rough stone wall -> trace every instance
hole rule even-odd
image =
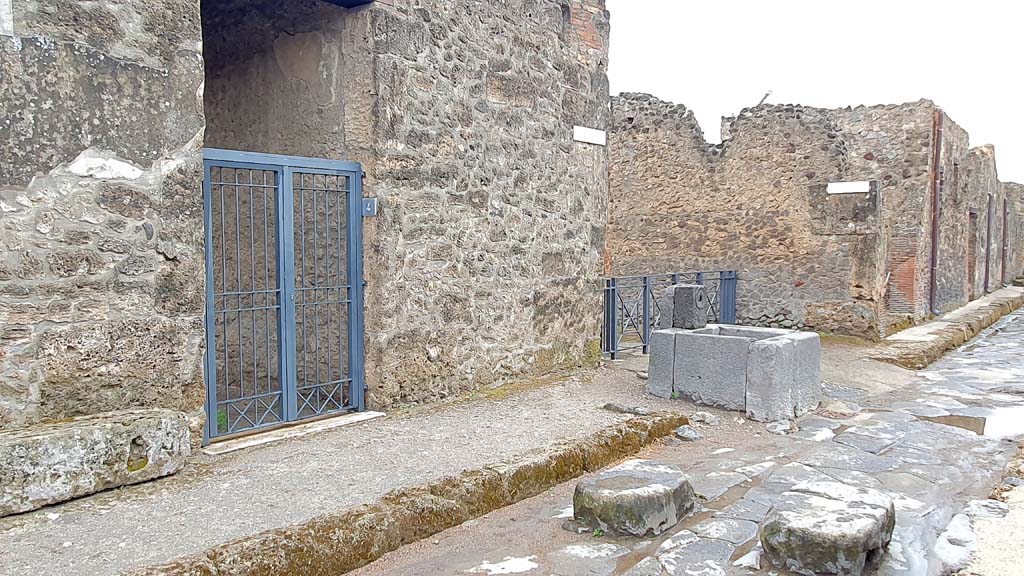
[[[204,52],[206,60],[205,112],[207,120],[206,146],[211,147],[322,158],[348,158],[345,142],[345,103],[358,96],[348,90],[357,79],[347,74],[346,26],[354,25],[349,11],[320,0],[234,0],[203,3]]]
[[[551,367],[572,365],[596,356],[601,309],[598,279],[601,272],[607,204],[607,153],[604,147],[573,141],[573,125],[605,129],[608,117],[607,51],[609,23],[603,0],[506,0],[495,2],[457,2],[450,0],[376,2],[368,12],[367,34],[373,55],[376,100],[371,157],[366,159],[367,191],[380,197],[381,216],[366,223],[367,329],[367,366],[371,405],[384,406],[397,401],[427,401],[507,378],[525,377]]]
[[[0,241],[3,245],[0,267],[0,428],[130,407],[168,407],[192,413],[195,427],[202,421],[203,279],[201,167],[203,66],[200,51],[198,0],[77,2],[17,0],[14,4],[14,36],[0,36]]]
[[[1001,222],[997,222],[1000,212],[997,208],[1001,197],[994,148],[990,146],[982,146],[970,149],[967,160],[967,181],[970,212],[975,213],[974,240],[974,273],[971,279],[974,296],[978,297],[998,287],[1000,236],[996,233],[1000,230]],[[971,252],[967,251],[967,257],[971,258]],[[988,282],[985,276],[988,270]],[[967,268],[971,268],[969,260]]]
[[[935,312],[943,313],[957,308],[968,302],[967,255],[970,222],[969,211],[969,195],[961,174],[968,152],[969,140],[968,133],[945,114],[940,115],[942,130],[937,179],[939,191],[939,215],[938,248],[935,288]],[[931,239],[931,220],[929,215],[927,228],[929,247]],[[924,310],[921,317],[927,316],[928,310]]]
[[[879,249],[883,255],[879,269],[879,285],[883,295],[879,300],[878,333],[882,336],[892,330],[893,326],[927,316],[930,260],[930,240],[927,235],[930,225],[930,202],[929,197],[932,129],[936,108],[930,101],[922,100],[912,103],[836,110],[832,112],[847,143],[849,168],[840,179],[853,180],[877,180],[881,197],[883,227],[881,231]]]
[[[884,203],[890,190],[919,186],[928,175],[906,168],[914,155],[927,154],[927,135],[908,130],[886,133],[878,127],[892,123],[900,127],[908,115],[927,115],[927,103],[833,111],[798,106],[766,105],[753,108],[723,122],[724,145],[708,146],[690,110],[646,95],[626,94],[613,99],[611,190],[608,242],[612,274],[658,273],[698,269],[737,269],[739,273],[738,320],[745,324],[806,328],[877,337],[883,310],[886,243],[883,215],[893,213]],[[880,192],[861,194],[826,194],[827,182],[877,179]]]
[[[1009,216],[1010,222],[1010,231],[1008,239],[1008,268],[1006,276],[1006,281],[1011,282],[1024,274],[1024,185],[1011,182],[1005,182],[1001,184],[1004,197],[1009,198],[1010,208]]]

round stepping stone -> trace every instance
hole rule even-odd
[[[775,566],[799,574],[813,575],[832,574],[843,576],[859,576],[880,563],[891,538],[895,523],[895,511],[893,499],[877,490],[855,487],[836,482],[804,482],[781,494],[761,527],[760,538],[766,558]]]
[[[695,496],[691,484],[678,467],[650,460],[629,460],[583,480],[577,484],[573,500],[575,521],[581,525],[615,534],[640,536],[657,535],[672,527],[694,508]]]

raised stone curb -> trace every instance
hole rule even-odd
[[[939,358],[945,353],[962,345],[999,320],[1024,305],[1024,294],[996,298],[992,303],[981,306],[974,310],[966,312],[956,319],[940,319],[953,325],[937,330],[934,334],[935,338],[925,341],[888,341],[871,358],[914,370],[923,369]]]
[[[135,576],[173,575],[266,576],[288,574],[335,576],[360,567],[402,546],[540,493],[554,486],[633,454],[687,422],[683,415],[662,414],[635,418],[607,428],[585,438],[560,442],[547,449],[532,452],[498,464],[467,471],[426,484],[392,491],[375,502],[323,515],[302,524],[267,531],[220,545],[203,553],[183,558],[171,563],[128,572]]]
[[[0,433],[0,517],[20,513],[113,488],[145,481],[174,473],[184,466],[191,450],[187,415],[181,412],[157,409],[146,409],[106,413]]]

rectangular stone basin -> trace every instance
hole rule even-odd
[[[820,338],[816,333],[779,329],[725,325],[710,325],[696,330],[671,329],[657,330],[652,334],[648,387],[650,393],[663,398],[682,397],[703,404],[745,412],[748,418],[759,421],[790,419],[814,410],[821,400],[820,362],[821,358]]]

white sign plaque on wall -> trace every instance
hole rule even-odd
[[[827,184],[827,194],[843,194],[864,193],[868,193],[872,191],[872,181],[853,181],[851,182],[831,182]]]
[[[607,135],[605,131],[579,126],[574,126],[573,131],[573,137],[575,141],[598,145],[605,146],[607,142]]]

